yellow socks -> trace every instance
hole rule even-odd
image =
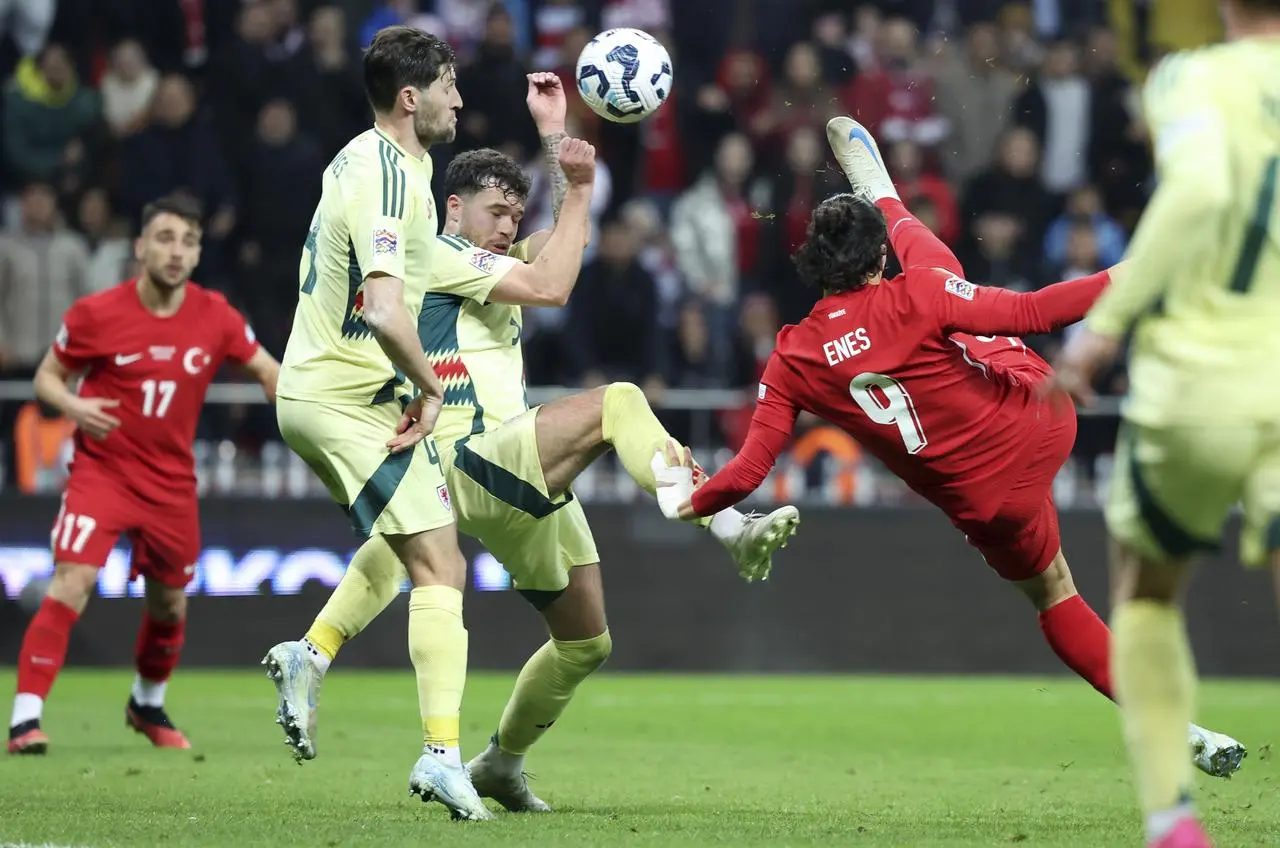
[[[373,536],[360,547],[339,584],[307,633],[305,639],[324,659],[324,666],[334,658],[343,644],[358,634],[396,597],[405,578],[405,570],[394,552],[381,536]]]
[[[1112,630],[1113,672],[1116,698],[1121,711],[1124,734],[1134,769],[1140,804],[1150,823],[1152,816],[1188,805],[1193,770],[1187,743],[1187,728],[1193,716],[1196,675],[1193,657],[1188,643],[1181,611],[1173,605],[1149,600],[1135,600],[1123,604],[1113,613]]]
[[[611,635],[608,630],[589,640],[573,641],[548,640],[525,664],[517,680],[514,690],[501,718],[496,739],[498,748],[505,754],[522,756],[563,713],[579,684],[606,661],[611,651]]]
[[[416,673],[425,745],[437,753],[457,760],[460,730],[460,711],[467,669],[468,634],[463,624],[462,613],[463,596],[460,590],[442,585],[413,588],[410,596],[409,613],[409,653]]]

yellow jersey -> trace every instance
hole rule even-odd
[[[420,333],[428,359],[445,386],[443,409],[432,435],[443,444],[491,429],[528,409],[521,338],[522,314],[519,306],[487,302],[488,295],[509,270],[527,259],[528,240],[514,244],[506,256],[491,253],[456,235],[441,235],[436,239],[440,249],[433,267],[430,287],[420,317]]]
[[[1125,418],[1144,425],[1218,421],[1224,418],[1280,421],[1280,217],[1277,213],[1277,180],[1280,175],[1280,40],[1247,39],[1169,56],[1152,73],[1144,90],[1144,107],[1154,142],[1159,185],[1136,231],[1127,262],[1113,276],[1113,282],[1088,315],[1087,324],[1097,332],[1118,337],[1132,330]]]
[[[279,376],[278,394],[281,398],[341,405],[367,405],[392,401],[414,391],[377,343],[363,317],[364,282],[372,272],[401,278],[405,307],[417,318],[426,296],[436,244],[437,218],[431,191],[432,165],[429,154],[420,159],[410,156],[388,136],[375,128],[358,135],[341,150],[323,173],[322,197],[313,217],[300,262],[300,295]]]

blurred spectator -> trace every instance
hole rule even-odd
[[[1001,62],[998,30],[993,24],[981,23],[973,25],[968,32],[964,57],[949,59],[938,79],[938,108],[951,125],[951,135],[942,147],[947,175],[954,182],[962,184],[990,162],[998,139],[1008,123],[1010,107],[1018,86],[1017,79]]]
[[[564,338],[566,352],[583,387],[595,387],[611,381],[624,380],[654,388],[661,384],[660,370],[661,338],[657,320],[657,294],[654,279],[638,262],[639,243],[635,235],[618,219],[604,223],[597,258],[583,269],[569,307],[569,317]]]
[[[1051,224],[1045,236],[1044,248],[1046,260],[1052,265],[1061,265],[1067,261],[1069,237],[1074,228],[1082,224],[1092,227],[1100,266],[1097,270],[1117,264],[1122,259],[1127,243],[1127,237],[1124,230],[1116,220],[1105,213],[1098,190],[1091,186],[1083,186],[1072,193],[1068,200],[1066,212]]]
[[[159,74],[149,63],[140,42],[133,39],[127,39],[116,45],[111,54],[109,67],[100,84],[102,100],[103,116],[112,135],[118,138],[130,135],[144,128],[147,122],[151,101],[158,86]]]
[[[856,6],[853,17],[853,27],[847,43],[847,51],[851,55],[856,69],[867,69],[875,66],[878,62],[877,45],[881,38],[883,18],[879,9],[871,3],[863,3]]]
[[[772,91],[768,68],[764,58],[751,49],[735,48],[727,52],[717,65],[714,78],[697,87],[693,102],[681,99],[681,105],[686,107],[687,115],[681,140],[685,155],[686,175],[700,173],[712,160],[716,144],[723,136],[735,130],[746,133],[761,120],[761,113],[769,109],[772,102]],[[677,84],[672,96],[679,96],[682,86]]]
[[[528,70],[515,51],[513,22],[509,13],[500,5],[493,5],[485,20],[484,36],[477,49],[473,59],[462,67],[458,75],[458,88],[466,105],[459,117],[458,143],[461,150],[482,147],[500,148],[513,143],[519,146],[521,153],[513,158],[523,160],[538,149],[537,133],[525,103]]]
[[[846,17],[838,13],[828,13],[818,17],[814,22],[813,31],[814,44],[818,52],[823,83],[837,90],[847,84],[856,72],[857,68],[847,46],[849,37],[846,26]]]
[[[299,128],[314,140],[326,158],[333,156],[353,137],[368,128],[373,119],[364,91],[361,61],[353,53],[348,42],[345,13],[337,6],[321,6],[312,15],[308,32],[308,44],[294,59],[288,70],[288,94],[296,109]]]
[[[251,250],[275,251],[285,254],[296,269],[298,247],[306,237],[308,226],[319,199],[321,186],[320,176],[327,162],[312,138],[298,133],[295,109],[287,100],[278,99],[267,102],[259,116],[256,137],[247,166],[248,183],[254,190],[245,195],[243,231],[250,240],[245,246]]]
[[[91,89],[80,85],[71,57],[61,45],[51,43],[38,55],[23,59],[5,93],[4,116],[4,151],[8,176],[11,182],[21,185],[33,180],[52,181],[64,175],[79,179],[91,168],[91,132],[98,118],[100,106],[97,94]]]
[[[747,184],[754,165],[752,147],[745,136],[735,133],[724,138],[717,151],[713,170],[704,174],[694,186],[677,200],[672,211],[671,227],[677,262],[690,293],[702,299],[709,311],[708,318],[715,344],[726,344],[718,353],[727,356],[735,306],[744,276],[752,275],[756,269],[761,239],[761,222],[748,197]]]
[[[1086,216],[1072,216],[1067,222],[1065,234],[1063,255],[1059,261],[1054,263],[1050,276],[1052,280],[1064,280],[1082,277],[1096,273],[1108,265],[1100,254],[1096,225]]]
[[[664,332],[674,329],[679,306],[684,293],[684,285],[677,266],[669,232],[664,226],[658,205],[651,200],[638,198],[627,202],[619,211],[619,219],[636,237],[641,246],[638,256],[640,265],[654,277],[658,295],[658,323]]]
[[[1036,263],[1029,258],[1020,243],[1024,231],[1021,222],[1008,212],[990,211],[978,218],[974,225],[976,240],[960,255],[967,277],[977,283],[1025,292],[1035,289],[1038,276]]]
[[[1014,105],[1015,121],[1035,133],[1041,145],[1041,172],[1044,185],[1052,193],[1062,195],[1074,189],[1086,180],[1091,108],[1091,94],[1089,84],[1080,73],[1078,48],[1070,41],[1062,40],[1053,44],[1047,54],[1041,72],[1033,83],[1019,97]]]
[[[679,310],[666,367],[666,385],[676,388],[713,388],[726,386],[730,376],[726,364],[715,356],[710,332],[701,304],[696,300],[687,300]]]
[[[844,93],[844,104],[853,117],[865,125],[882,143],[908,139],[925,146],[933,146],[948,135],[947,119],[936,112],[933,80],[922,65],[919,54],[917,32],[913,24],[900,17],[884,22],[875,64],[856,76]]]
[[[949,183],[940,176],[925,169],[924,155],[920,147],[914,142],[906,140],[893,144],[887,154],[889,169],[898,193],[908,208],[912,208],[918,198],[926,198],[933,207],[937,215],[937,228],[933,230],[945,244],[954,246],[958,241],[961,231],[958,206],[955,194]]]
[[[153,104],[151,125],[123,142],[121,158],[121,194],[126,214],[135,219],[147,202],[178,189],[185,189],[195,196],[212,215],[206,225],[205,268],[207,273],[217,243],[229,235],[236,222],[236,201],[234,181],[222,153],[218,137],[211,122],[197,113],[196,95],[192,84],[182,75],[169,75],[162,78]],[[298,190],[298,186],[290,186],[290,192]]]
[[[1141,121],[1138,90],[1123,74],[1118,63],[1118,45],[1114,32],[1096,27],[1089,35],[1086,69],[1092,88],[1088,163],[1093,178],[1102,190],[1106,206],[1128,227],[1133,228],[1146,199],[1146,179],[1152,168],[1148,144]]]
[[[90,292],[102,291],[118,284],[126,278],[126,269],[133,256],[128,223],[114,214],[106,188],[92,187],[83,193],[78,204],[77,215],[77,228],[84,237],[88,252],[88,260],[86,272],[86,289]]]
[[[586,12],[576,0],[543,0],[533,15],[535,48],[532,60],[532,68],[541,70],[554,67],[557,62],[564,62],[568,58],[568,63],[575,66],[581,47],[570,56],[564,56],[566,40],[570,32],[587,24]]]
[[[1021,3],[1012,3],[1003,7],[998,17],[1002,44],[1001,51],[1006,63],[1010,69],[1020,76],[1030,75],[1041,65],[1044,51],[1041,44],[1036,40],[1033,27],[1034,22],[1029,6]]]
[[[279,62],[287,61],[296,55],[307,44],[307,35],[300,22],[297,0],[256,0],[259,4],[265,6],[271,18],[271,35],[267,55],[269,59]]]
[[[669,30],[672,22],[669,0],[605,0],[601,16],[601,30],[625,27],[630,27],[653,33]]]
[[[370,44],[378,31],[388,26],[403,24],[417,27],[447,40],[450,34],[443,20],[438,16],[419,11],[419,3],[415,0],[384,0],[377,4],[374,10],[361,26],[359,44],[362,49]]]
[[[262,104],[282,85],[279,63],[269,60],[268,55],[274,34],[274,18],[265,4],[256,3],[242,7],[236,22],[236,33],[230,44],[224,46],[210,68],[207,89],[213,112],[218,118],[217,128],[225,149],[236,162],[245,157]]]
[[[54,22],[57,9],[57,0],[8,0],[0,5],[0,42],[3,42],[6,35],[11,38],[20,55],[24,57],[35,55],[43,49]]]
[[[0,372],[9,372],[9,376],[31,376],[58,330],[64,313],[76,299],[90,292],[87,276],[89,255],[82,238],[65,227],[58,214],[56,192],[49,183],[32,183],[22,191],[19,230],[0,236]]]
[[[752,135],[763,147],[761,153],[767,158],[781,155],[792,132],[801,127],[823,125],[840,111],[840,104],[833,91],[829,91],[823,81],[818,51],[810,42],[798,42],[788,51],[782,80],[774,89],[771,108],[757,112],[749,129]]]
[[[963,196],[963,219],[966,227],[973,227],[979,217],[991,212],[1006,213],[1022,223],[1027,244],[1040,245],[1053,202],[1039,180],[1038,169],[1039,150],[1035,135],[1025,128],[1015,127],[1006,131],[999,145],[997,161],[979,173],[966,186]]]

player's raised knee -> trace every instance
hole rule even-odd
[[[621,381],[608,384],[604,389],[606,402],[618,401],[625,402],[638,399],[647,403],[642,389],[637,385],[630,382]]]
[[[607,628],[601,634],[590,639],[568,642],[557,641],[557,648],[562,657],[580,668],[587,674],[592,673],[603,665],[611,655],[612,649],[612,640],[610,632]]]

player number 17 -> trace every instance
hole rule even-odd
[[[867,372],[858,375],[851,380],[849,390],[853,399],[873,422],[884,425],[897,426],[908,454],[917,454],[926,447],[928,443],[910,396],[902,384],[890,376]],[[877,389],[879,393],[873,393],[872,389]]]
[[[176,391],[176,381],[168,380],[157,381],[148,379],[142,382],[143,400],[143,417],[164,418]]]

